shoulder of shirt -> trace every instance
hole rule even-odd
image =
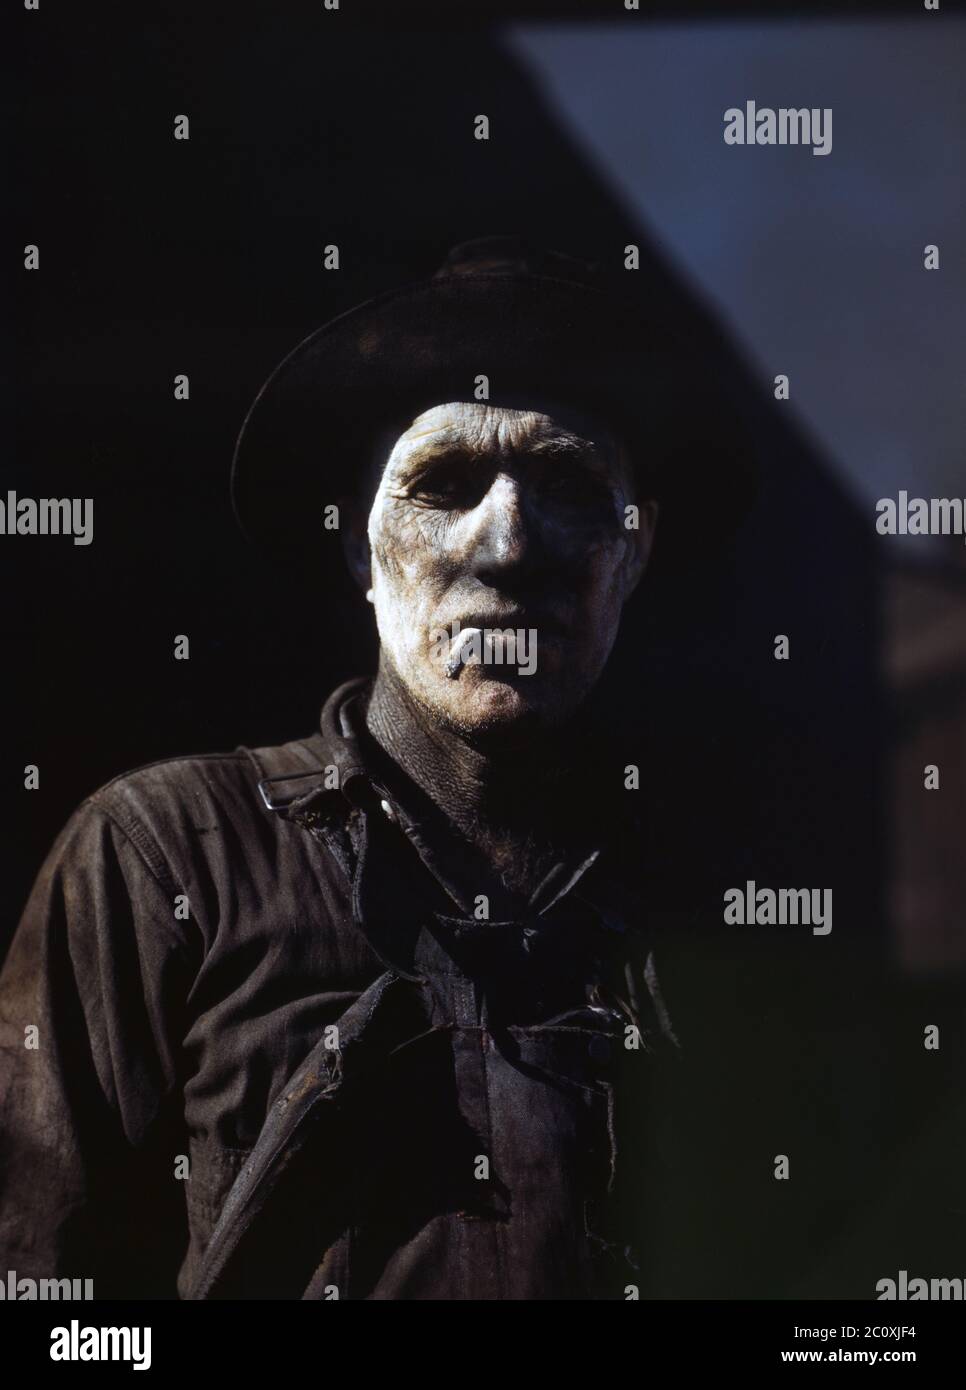
[[[175,755],[142,764],[112,778],[89,795],[82,804],[106,804],[132,796],[165,794],[177,797],[195,794],[219,785],[240,786],[255,791],[267,765],[291,768],[293,773],[306,769],[304,749],[318,744],[317,736],[309,735],[304,738],[264,747],[242,745],[231,751],[203,754]],[[325,759],[317,752],[321,764]]]
[[[236,825],[278,821],[267,808],[259,791],[263,754],[270,751],[284,760],[287,751],[304,745],[305,739],[267,749],[241,747],[229,752],[170,757],[146,763],[111,779],[86,798],[75,814],[74,821],[94,813],[106,816],[143,849],[148,838],[163,846],[188,836],[204,835],[228,821]]]
[[[177,798],[195,795],[217,783],[256,782],[257,776],[246,749],[239,748],[231,752],[173,756],[148,762],[115,776],[91,793],[82,804],[107,809],[115,804],[142,797],[162,795]]]

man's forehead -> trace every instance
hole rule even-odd
[[[545,402],[509,406],[464,402],[449,402],[435,405],[418,414],[398,436],[396,443],[408,450],[424,444],[485,446],[505,439],[518,446],[555,437],[575,437],[603,445],[614,444],[614,432],[601,420],[573,408]]]

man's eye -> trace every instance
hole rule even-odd
[[[564,466],[548,469],[541,481],[541,490],[557,499],[565,501],[571,500],[575,503],[584,503],[590,500],[603,500],[608,494],[608,488],[601,478],[583,469]]]
[[[414,483],[413,492],[415,496],[437,501],[453,506],[466,506],[478,501],[481,489],[479,483],[475,482],[468,470],[458,465],[440,465],[424,474]]]

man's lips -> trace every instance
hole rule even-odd
[[[456,680],[465,666],[484,667],[500,667],[500,677],[509,678],[515,665],[519,677],[532,675],[536,669],[536,648],[541,639],[539,629],[527,623],[527,611],[517,609],[500,615],[475,613],[452,621],[449,626],[448,654],[445,660],[445,673],[448,679]],[[495,679],[493,672],[480,673],[486,678]],[[551,646],[556,640],[550,637]]]

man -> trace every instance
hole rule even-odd
[[[5,1178],[0,1245],[6,1266],[28,1275],[97,1278],[97,1293],[165,1294],[172,1260],[181,1298],[513,1299],[626,1297],[661,1289],[647,1241],[661,1197],[661,1131],[672,1113],[677,1042],[656,978],[655,950],[642,898],[641,835],[622,750],[607,750],[592,697],[661,530],[666,554],[697,553],[740,514],[746,484],[719,416],[706,409],[699,435],[686,390],[694,358],[599,287],[586,266],[505,237],[458,246],[437,276],[369,302],[323,327],[283,362],[258,397],[240,437],[233,473],[234,506],[253,540],[331,566],[333,534],[376,617],[379,671],[332,693],[313,736],[277,747],[161,762],[119,778],[92,796],[66,826],[39,876],[3,974]],[[322,628],[335,586],[308,591],[307,611]]]

